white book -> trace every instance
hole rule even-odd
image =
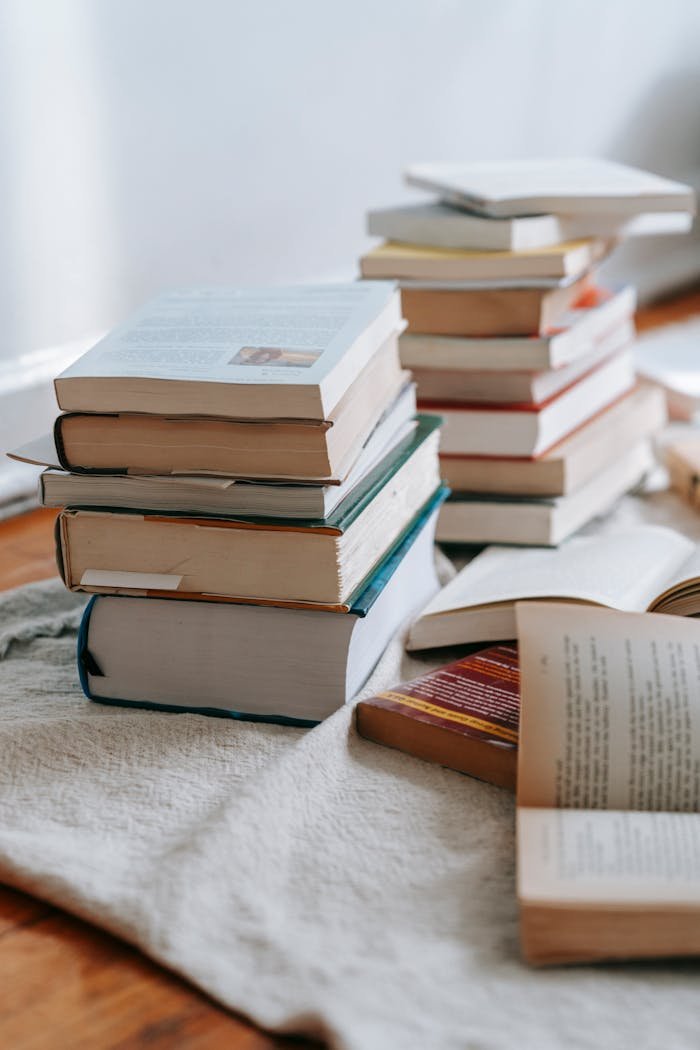
[[[56,379],[55,386],[59,407],[66,412],[132,412],[248,419],[326,419],[383,344],[402,328],[399,297],[393,282],[358,282],[346,284],[234,289],[207,288],[167,293],[147,304],[135,316],[110,333]]]
[[[614,292],[597,288],[591,305],[566,311],[556,329],[544,336],[476,337],[436,336],[428,334],[403,334],[399,341],[402,365],[407,368],[422,368],[503,371],[534,371],[559,368],[593,351],[598,341],[633,316],[636,304],[635,288],[628,286]]]
[[[685,212],[648,213],[632,216],[612,213],[608,215],[531,215],[498,219],[477,214],[466,209],[439,201],[376,209],[368,213],[367,233],[387,240],[434,248],[503,251],[529,251],[587,237],[600,237],[617,241],[640,236],[683,234],[692,229],[692,215]]]
[[[442,543],[481,544],[495,543],[546,546],[557,546],[594,518],[610,509],[619,498],[639,484],[654,465],[654,458],[648,442],[642,441],[615,458],[577,490],[557,498],[524,499],[464,494],[448,500],[441,508],[436,539]]]
[[[420,403],[421,410],[440,413],[444,420],[440,449],[442,454],[527,457],[537,456],[547,450],[634,386],[635,376],[632,352],[628,350],[618,353],[555,397],[539,406],[456,406],[449,403],[428,401]]]
[[[676,418],[690,419],[700,408],[700,319],[695,318],[683,323],[668,325],[641,336],[635,348],[636,365],[639,373],[647,379],[661,386],[667,394],[670,413]]]
[[[511,161],[413,164],[404,172],[407,184],[439,193],[446,201],[459,203],[481,214],[500,217],[545,213],[634,215],[652,212],[686,212],[695,214],[695,195],[692,187],[654,174],[601,158],[549,158]]]
[[[515,603],[533,599],[583,603],[631,611],[647,611],[692,616],[700,614],[700,548],[674,530],[657,525],[642,525],[609,535],[573,538],[557,549],[510,547],[489,547],[466,566],[424,610],[411,629],[407,647],[413,649],[516,638]]]

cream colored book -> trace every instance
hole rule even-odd
[[[515,280],[519,279],[575,277],[602,261],[610,251],[611,243],[595,237],[526,251],[482,251],[450,250],[387,242],[373,249],[360,259],[361,275],[366,278],[405,279],[424,281]]]
[[[516,607],[521,677],[521,709],[518,768],[517,875],[523,955],[535,964],[700,954],[700,625],[694,620],[547,603],[523,603]]]
[[[568,602],[635,611],[652,611],[692,617],[700,614],[700,547],[672,529],[655,525],[640,525],[609,534],[573,538],[556,549],[491,546],[472,560],[429,604],[411,628],[406,648],[412,650],[478,642],[493,642],[516,638],[515,603],[531,600]]]

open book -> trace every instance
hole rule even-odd
[[[687,616],[700,616],[700,548],[676,531],[662,526],[641,525],[609,535],[575,538],[555,549],[508,547],[490,547],[477,556],[431,601],[411,629],[406,647],[411,650],[467,643],[506,640],[516,638],[515,602],[531,599],[582,603],[632,611],[661,612]]]
[[[650,616],[562,604],[522,603],[517,608],[521,677],[521,713],[518,768],[518,887],[523,955],[538,964],[617,958],[700,954],[700,623],[668,616]]]

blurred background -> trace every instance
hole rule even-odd
[[[0,7],[0,299],[3,321],[0,345],[0,386],[34,367],[58,344],[89,339],[162,288],[189,284],[282,282],[355,276],[357,255],[369,244],[364,232],[365,210],[420,196],[401,187],[401,169],[410,161],[596,154],[624,161],[700,186],[700,4],[693,0],[410,0],[379,2],[176,0],[3,0]],[[700,271],[698,237],[638,240],[617,252],[614,266],[648,298],[690,282]]]

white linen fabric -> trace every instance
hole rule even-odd
[[[36,894],[127,939],[225,1004],[272,1030],[312,1034],[343,1050],[561,1050],[598,1050],[603,1046],[697,1048],[699,965],[689,962],[533,970],[519,961],[514,875],[514,799],[505,791],[361,740],[354,730],[349,706],[312,731],[102,706],[81,696],[75,666],[76,633],[84,600],[50,580],[0,597],[0,880]],[[670,521],[697,539],[699,518],[667,495],[625,500],[605,528],[640,519]],[[405,656],[397,639],[365,688],[366,694],[421,672],[429,662]]]

